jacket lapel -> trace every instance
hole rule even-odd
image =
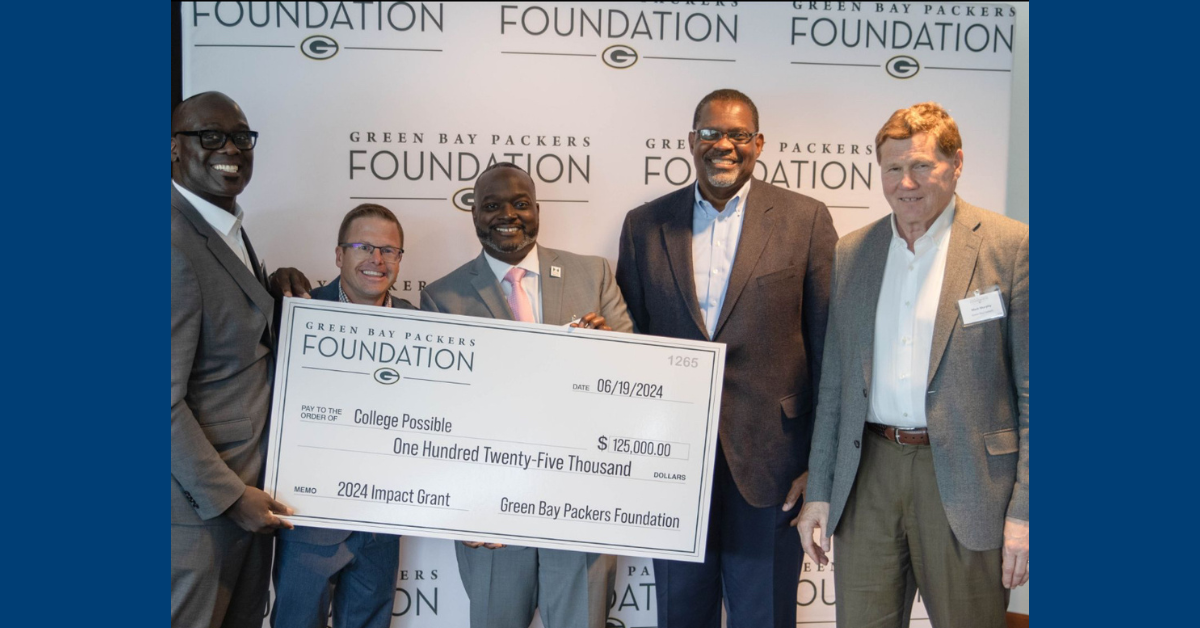
[[[562,311],[562,297],[564,289],[564,282],[562,277],[554,277],[550,268],[557,263],[558,257],[557,253],[542,246],[538,246],[539,267],[541,275],[539,278],[541,287],[542,322],[546,324],[563,324],[570,321],[564,318]]]
[[[947,253],[945,272],[935,319],[927,384],[931,385],[959,317],[957,301],[965,297],[972,279],[982,238],[978,232],[981,222],[974,208],[956,196],[955,215],[951,230]]]
[[[854,307],[854,314],[845,313],[856,317],[856,328],[862,331],[856,336],[860,339],[859,350],[866,390],[870,390],[872,378],[875,322],[879,296],[883,281],[892,234],[891,225],[892,216],[890,212],[885,218],[877,222],[863,240],[862,247],[863,252],[861,265],[854,269],[854,275],[848,279],[847,288],[855,291],[853,298],[841,301]]]
[[[274,302],[268,291],[255,275],[228,246],[224,240],[187,200],[172,185],[172,206],[180,212],[205,239],[207,248],[226,271],[266,318],[268,330],[270,328],[274,310]],[[257,265],[256,259],[251,252],[251,262]],[[250,252],[248,239],[245,239],[248,248]]]
[[[673,276],[680,293],[695,324],[705,339],[709,339],[698,302],[694,278],[692,254],[692,220],[694,201],[694,185],[683,189],[691,192],[679,194],[679,202],[673,209],[671,219],[662,225],[662,236]]]
[[[470,270],[472,274],[471,283],[478,293],[481,301],[489,311],[493,318],[505,320],[516,320],[504,296],[501,288],[485,257],[486,253],[481,252]]]
[[[719,336],[723,327],[753,272],[769,240],[774,224],[769,212],[773,208],[763,197],[761,191],[756,194],[756,189],[762,190],[757,181],[753,180],[746,204],[740,236],[733,266],[731,270],[726,292],[717,324],[714,328],[714,338]]]

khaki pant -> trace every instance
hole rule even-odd
[[[837,625],[841,628],[898,628],[905,626],[914,591],[912,581],[921,592],[932,625],[936,628],[1005,628],[1009,591],[1001,584],[1001,550],[973,551],[962,546],[953,535],[947,520],[935,478],[931,446],[900,445],[868,430],[863,434],[863,453],[856,480],[834,538]]]

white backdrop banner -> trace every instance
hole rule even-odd
[[[765,145],[754,176],[826,202],[842,235],[888,213],[872,143],[876,132],[893,110],[929,99],[943,104],[958,121],[964,140],[965,166],[958,190],[969,202],[1004,212],[1015,9],[1005,4],[861,2],[740,3],[736,2],[555,3],[323,2],[199,2],[182,4],[183,96],[216,89],[239,101],[252,128],[260,132],[253,180],[241,198],[247,232],[268,267],[296,266],[317,282],[333,279],[336,231],[344,214],[358,203],[377,202],[394,210],[405,228],[405,252],[395,293],[417,303],[420,288],[479,254],[469,214],[472,181],[490,162],[511,160],[533,174],[541,207],[540,243],[615,260],[621,223],[626,211],[695,180],[687,140],[695,104],[710,90],[727,87],[742,90],[757,102]],[[394,626],[466,626],[465,599],[447,542],[405,539]],[[653,573],[648,561],[626,558],[611,615],[614,626],[654,626]],[[798,625],[833,626],[832,576],[806,563],[798,589]]]

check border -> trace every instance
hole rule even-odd
[[[378,307],[336,302],[317,302],[307,299],[284,298],[280,330],[288,329],[290,338],[297,311],[314,311],[349,310],[363,316],[393,320],[414,320],[454,326],[499,329],[526,334],[586,337],[592,340],[657,347],[673,347],[683,350],[711,354],[713,358],[709,378],[709,394],[703,443],[707,444],[713,428],[719,427],[720,399],[715,405],[712,398],[723,369],[718,359],[724,349],[721,343],[706,343],[714,346],[696,346],[697,341],[680,342],[674,338],[655,336],[656,342],[639,341],[647,335],[523,323],[487,318],[399,309],[386,309],[381,312]],[[301,526],[306,521],[327,523],[326,527],[337,527],[329,524],[349,522],[386,533],[427,530],[443,533],[462,533],[464,537],[479,540],[507,540],[542,541],[555,544],[580,542],[565,538],[490,532],[433,526],[387,523],[369,520],[296,515],[288,518]],[[706,530],[711,500],[712,462],[706,445],[702,452],[702,469],[691,548],[686,550],[628,544],[603,543],[589,541],[584,544],[599,548],[625,549],[703,558],[701,531]],[[280,446],[268,455],[275,474],[265,482],[265,490],[273,496],[279,496]],[[276,376],[291,367],[291,343],[279,342]],[[279,403],[281,408],[287,408],[288,383],[276,384],[272,404]],[[269,442],[281,442],[285,421],[272,421],[270,429],[274,436]]]

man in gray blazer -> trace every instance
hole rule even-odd
[[[399,535],[298,526],[278,533],[273,574],[276,595],[270,625],[279,628],[323,628],[329,625],[331,605],[335,628],[387,628],[391,624],[399,559]],[[311,291],[312,299],[407,309],[416,309],[409,301],[389,295],[389,291],[396,280],[403,251],[404,235],[399,221],[388,208],[367,202],[356,207],[345,215],[338,232],[334,258],[341,274],[330,283]]]
[[[533,179],[512,163],[496,163],[484,171],[475,182],[472,218],[483,250],[479,256],[426,287],[421,294],[421,310],[556,325],[566,324],[626,332],[633,331],[626,308],[606,259],[537,246],[539,211]],[[460,574],[470,600],[471,628],[527,628],[538,606],[546,628],[604,628],[615,579],[615,557],[599,554],[465,542],[455,543]]]
[[[896,111],[876,136],[876,153],[892,214],[843,238],[838,245],[807,497],[799,519],[803,549],[821,564],[828,563],[829,536],[837,536],[836,582],[838,627],[900,627],[912,600],[914,579],[935,627],[1005,627],[1009,589],[1027,582],[1029,500],[1028,226],[968,204],[954,193],[963,165],[962,143],[955,121],[935,102]],[[814,528],[821,529],[820,545],[813,541]]]
[[[789,526],[806,481],[816,383],[820,373],[833,252],[837,237],[828,208],[819,201],[751,178],[764,141],[755,104],[743,93],[726,89],[705,95],[695,110],[690,140],[698,181],[629,212],[622,229],[617,278],[638,333],[725,343],[727,349],[705,563],[654,560],[659,628],[718,628],[724,597],[730,626],[795,627],[797,584],[802,557],[796,533]]]
[[[242,211],[235,201],[251,178],[257,133],[251,131],[239,106],[224,94],[209,91],[192,97],[178,105],[172,116],[171,287],[171,620],[172,627],[260,627],[266,610],[271,553],[271,531],[290,525],[275,515],[291,512],[260,489],[273,370],[272,340],[273,301],[265,286],[265,274],[241,225]]]

